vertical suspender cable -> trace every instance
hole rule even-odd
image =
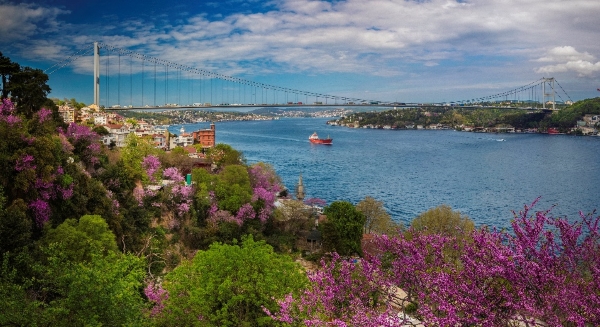
[[[108,49],[107,53],[107,57],[106,76],[107,85],[106,89],[107,99],[107,103],[106,108],[108,108],[110,107],[109,94],[109,75],[110,57],[110,52]]]
[[[144,105],[144,68],[145,60],[146,59],[142,58],[142,71],[141,88],[141,102],[142,108]]]
[[[120,105],[120,76],[121,78],[120,71],[120,51],[118,54],[118,84],[117,82],[118,88],[118,99],[117,104]]]
[[[133,90],[133,83],[132,70],[132,66],[133,58],[130,57],[129,59],[130,61],[130,106],[132,106]]]
[[[156,61],[154,61],[154,105],[156,108],[156,99],[157,77]]]

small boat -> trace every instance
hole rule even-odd
[[[314,144],[320,144],[331,145],[333,140],[329,136],[325,139],[320,139],[315,131],[309,138],[309,141]]]
[[[547,130],[547,134],[552,135],[553,135],[564,134],[559,132],[558,128],[548,128]]]

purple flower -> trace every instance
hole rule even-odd
[[[15,109],[14,105],[9,99],[5,98],[6,99],[2,99],[2,103],[0,103],[0,115],[5,116],[13,115],[15,113]]]
[[[7,115],[6,119],[5,119],[9,126],[13,126],[21,122],[22,121],[20,117],[12,115],[8,116]]]
[[[44,108],[41,108],[37,113],[39,120],[40,123],[42,123],[49,119],[50,116],[51,118],[52,112],[52,111],[48,109]]]
[[[61,198],[65,200],[71,198],[73,194],[73,192],[74,184],[72,183],[66,188],[64,188],[60,186],[57,186],[57,189],[61,196]]]
[[[157,156],[151,155],[149,155],[144,158],[142,162],[142,166],[146,171],[147,174],[150,179],[151,183],[155,181],[154,173],[160,168],[160,162]]]
[[[29,207],[32,211],[36,221],[39,227],[41,227],[44,223],[48,221],[50,216],[51,212],[49,204],[45,201],[41,199],[37,199],[35,200],[29,204]]]
[[[150,301],[154,303],[153,307],[150,314],[151,316],[155,316],[161,313],[164,308],[165,304],[164,303],[169,297],[168,291],[162,288],[162,286],[153,282],[149,282],[147,286],[144,290],[144,293],[148,299]]]
[[[256,214],[252,206],[248,203],[242,205],[238,211],[236,218],[242,220],[242,221],[250,219],[254,219],[256,216]]]
[[[179,170],[175,167],[169,167],[163,171],[163,176],[167,179],[172,180],[176,182],[182,182],[184,179],[182,175],[180,174]]]
[[[86,140],[91,142],[95,142],[99,140],[99,135],[91,130],[89,127],[81,125],[74,123],[70,123],[67,130],[64,134],[67,138],[71,139],[74,141]],[[62,132],[62,129],[59,129],[59,132]]]
[[[29,169],[34,170],[36,169],[36,165],[34,163],[35,159],[32,155],[28,154],[26,154],[17,159],[15,166],[15,170],[20,171],[26,170]]]

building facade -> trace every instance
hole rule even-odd
[[[203,148],[210,148],[215,146],[215,137],[216,131],[214,123],[211,123],[210,128],[210,129],[199,130],[197,131],[192,132],[192,135],[196,144],[201,144]]]

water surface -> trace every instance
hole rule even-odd
[[[524,134],[491,134],[460,132],[449,130],[390,130],[356,129],[325,125],[326,119],[312,118],[289,118],[271,121],[221,122],[216,124],[217,143],[226,143],[243,152],[249,164],[261,161],[271,164],[282,178],[287,188],[293,191],[299,175],[303,176],[307,197],[318,197],[327,201],[344,200],[356,203],[369,195],[383,202],[393,218],[406,223],[422,212],[441,204],[447,204],[467,215],[479,225],[485,224],[500,227],[508,227],[513,215],[511,210],[520,211],[524,205],[541,196],[537,209],[546,209],[554,205],[553,214],[576,218],[580,209],[586,213],[600,207],[600,137],[578,137],[562,135]],[[334,139],[332,146],[310,144],[307,137],[315,131],[323,138],[329,135]],[[208,128],[208,124],[183,125],[188,132],[201,128]],[[178,134],[181,124],[170,127],[172,133]]]

